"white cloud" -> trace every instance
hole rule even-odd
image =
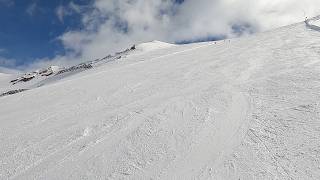
[[[56,14],[58,18],[60,21],[60,22],[64,22],[65,10],[63,6],[58,6],[56,9]]]
[[[37,9],[37,3],[34,2],[28,6],[26,10],[26,13],[31,16],[33,16],[35,13]]]
[[[1,56],[2,55],[6,54],[8,51],[6,49],[2,48],[0,48],[0,69],[0,73],[4,73],[9,72],[4,70],[10,70],[7,68],[12,68],[14,67],[18,69],[18,67],[16,67],[16,63],[17,64],[15,59],[8,58]],[[13,72],[12,70],[11,72]]]
[[[14,6],[15,4],[14,0],[0,0],[0,5],[4,5],[8,7]]]
[[[16,64],[16,60],[12,59],[4,58],[5,57],[0,57],[0,66],[7,67],[14,67]]]
[[[82,7],[80,5],[76,4],[72,1],[69,3],[69,8],[73,10],[73,11],[77,13],[81,13],[82,9]]]
[[[82,6],[77,4],[72,1],[67,5],[65,6],[61,5],[57,7],[55,13],[56,11],[57,18],[58,16],[59,21],[63,23],[66,16],[70,16],[75,14],[79,14],[83,12],[88,7],[86,6]]]
[[[0,48],[0,54],[8,52],[7,51],[7,50],[3,48]]]
[[[314,16],[320,14],[320,0],[307,0],[303,1],[299,0],[187,0],[181,5],[176,5],[170,0],[96,0],[89,9],[87,6],[84,11],[79,5],[71,3],[56,13],[61,21],[66,14],[66,9],[81,14],[84,29],[76,31],[69,31],[59,37],[59,38],[69,53],[64,57],[59,56],[55,60],[60,63],[67,59],[75,59],[90,60],[105,56],[106,54],[126,48],[133,44],[156,39],[163,41],[172,42],[218,36],[234,37],[239,35],[234,26],[243,28],[244,33],[248,33],[251,31],[263,31],[296,22],[303,21],[305,16]],[[77,61],[70,60],[72,63]]]

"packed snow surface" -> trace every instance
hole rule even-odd
[[[147,44],[137,45],[137,49],[116,60],[98,66],[41,86],[31,86],[30,90],[0,98],[0,179],[167,179],[320,179],[320,32],[311,28],[303,22],[271,31],[243,38],[222,41],[182,45],[171,45],[155,41]],[[8,83],[8,89],[16,86]]]

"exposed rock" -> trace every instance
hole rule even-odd
[[[16,94],[27,90],[29,89],[19,89],[15,90],[12,90],[5,92],[1,94],[0,93],[0,97],[11,95]]]

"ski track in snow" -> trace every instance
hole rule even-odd
[[[320,75],[320,32],[306,24],[300,23],[248,37],[213,43],[204,43],[156,48],[127,55],[122,61],[110,63],[45,86],[0,99],[0,179],[236,179],[320,179],[320,155],[319,144],[320,136],[319,107]],[[143,45],[148,49],[148,44]]]

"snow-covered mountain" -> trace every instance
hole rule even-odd
[[[135,46],[115,55],[67,68],[52,67],[12,78],[6,75],[0,74],[1,92],[6,94],[0,97],[0,179],[237,179],[320,179],[320,33],[317,25],[319,20],[315,19],[247,37],[222,41],[180,45],[174,45],[155,41]]]
[[[14,94],[28,90],[36,88],[56,82],[61,80],[67,77],[72,76],[86,70],[96,67],[101,66],[112,61],[118,60],[124,57],[134,50],[136,50],[136,45],[132,46],[132,47],[121,52],[118,52],[114,55],[109,55],[100,59],[97,59],[93,61],[90,61],[73,66],[69,67],[65,67],[51,66],[47,68],[37,70],[23,74],[22,75],[17,73],[16,75],[11,74],[11,79],[9,83],[12,85],[8,85],[8,80],[6,79],[7,82],[3,83],[0,82],[0,97]],[[164,43],[156,43],[159,45]],[[4,77],[7,74],[3,74]],[[138,46],[142,46],[142,44]],[[154,43],[156,42],[151,42]]]

